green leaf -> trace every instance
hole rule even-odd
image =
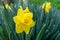
[[[36,40],[41,40],[42,37],[44,33],[46,28],[46,24],[44,24],[39,33],[37,36]]]

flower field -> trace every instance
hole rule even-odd
[[[60,5],[60,0],[17,0],[19,1],[15,0],[0,0],[0,40],[60,40],[60,6],[59,3]]]

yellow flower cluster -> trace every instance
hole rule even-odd
[[[16,25],[16,32],[18,33],[22,33],[23,31],[27,34],[29,34],[30,28],[34,26],[35,24],[35,23],[32,18],[33,18],[33,13],[29,11],[28,7],[27,6],[25,10],[24,11],[21,5],[17,12],[17,16],[14,16],[13,19]]]
[[[42,9],[44,9],[45,6],[45,12],[48,13],[51,7],[51,3],[50,2],[46,2],[46,3],[42,5]]]

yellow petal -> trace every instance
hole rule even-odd
[[[31,24],[28,26],[33,27],[35,24],[36,23],[32,20]]]
[[[24,16],[24,13],[21,5],[17,12],[17,16],[20,16],[20,18]]]
[[[21,9],[23,9],[21,5],[20,8]]]
[[[16,25],[16,33],[22,33],[23,31],[22,26],[20,25]]]
[[[25,25],[24,24],[23,29],[26,34],[29,34],[30,30],[30,27]]]
[[[44,9],[45,5],[44,3],[42,6],[42,9]]]
[[[17,12],[17,15],[21,15],[23,13],[23,9],[21,5]]]
[[[9,5],[7,4],[5,4],[6,9],[10,8],[9,7]]]
[[[13,16],[13,21],[18,25],[24,22],[24,19],[19,16],[15,16],[14,18]]]
[[[20,24],[20,20],[18,16],[14,16],[16,17],[13,17],[13,21],[17,24]]]
[[[48,13],[51,7],[51,3],[50,2],[46,2],[46,6],[45,11],[46,12]]]
[[[6,9],[8,9],[12,10],[8,3],[6,4],[5,5]]]
[[[24,18],[28,18],[32,19],[33,17],[33,13],[29,12],[30,13],[26,13],[24,16]]]
[[[24,13],[26,13],[30,12],[27,6],[26,9],[25,8]]]

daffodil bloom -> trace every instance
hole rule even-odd
[[[42,6],[42,8],[43,10],[45,6],[45,2]]]
[[[27,6],[25,10],[24,11],[21,5],[17,12],[17,15],[13,17],[13,21],[15,22],[16,26],[16,33],[22,33],[23,31],[27,34],[29,34],[31,27],[32,27],[36,24],[35,23],[32,18],[33,18],[33,13],[29,11],[28,7]]]
[[[5,8],[8,9],[12,10],[11,9],[11,8],[8,3],[6,5],[5,3]]]
[[[47,2],[42,5],[42,9],[44,9],[45,6],[45,12],[48,13],[51,7],[51,3],[49,2]]]

